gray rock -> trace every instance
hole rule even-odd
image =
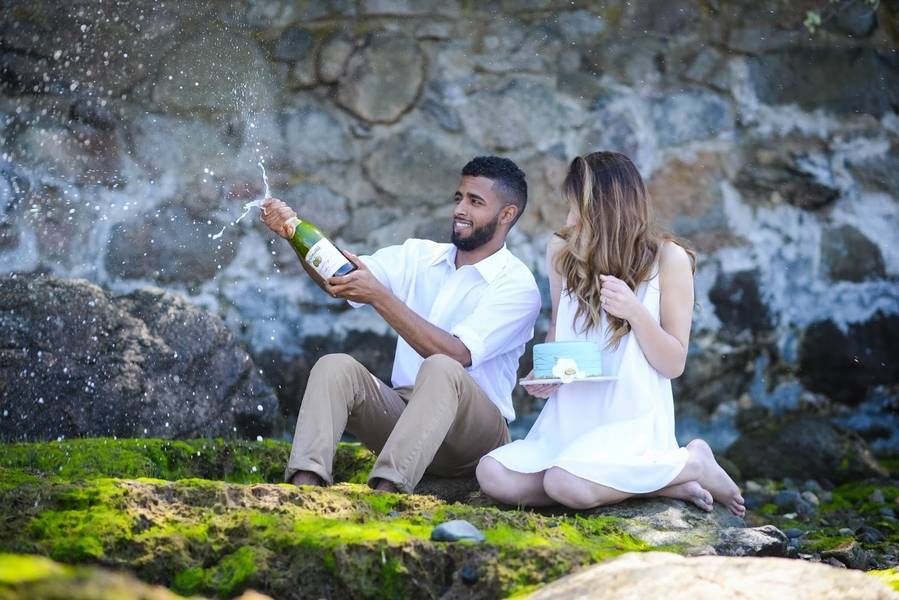
[[[484,535],[473,525],[467,521],[463,520],[452,520],[440,524],[432,530],[431,539],[435,541],[440,541],[453,542],[463,540],[469,540],[477,542],[481,542],[485,540]]]
[[[596,598],[598,593],[608,598],[666,598],[672,600],[693,600],[697,598],[735,597],[759,600],[776,597],[795,598],[799,600],[887,600],[895,598],[895,593],[884,583],[868,575],[832,569],[822,564],[778,558],[744,558],[715,556],[681,557],[673,553],[631,553],[581,570],[541,588],[530,597],[534,600],[577,599]]]
[[[298,170],[309,172],[317,170],[323,163],[335,161],[343,162],[353,160],[353,147],[347,130],[334,116],[325,110],[311,105],[305,105],[289,113],[285,126],[285,138],[289,162]]]
[[[327,187],[308,183],[302,183],[288,190],[284,195],[285,201],[294,205],[299,217],[308,220],[313,223],[330,237],[338,235],[349,222],[348,200]]]
[[[725,330],[734,333],[749,331],[755,333],[772,329],[771,312],[760,294],[759,271],[740,271],[735,273],[719,273],[708,295],[714,306],[715,314],[722,323]]]
[[[238,34],[210,31],[191,37],[163,58],[153,89],[152,97],[157,106],[167,111],[178,112],[200,111],[204,112],[227,111],[235,112],[268,110],[274,106],[275,81],[271,68],[262,51],[255,43]]]
[[[821,240],[821,253],[822,261],[832,280],[858,282],[875,279],[883,279],[886,275],[884,260],[880,248],[860,231],[851,225],[842,225],[835,228],[826,229],[823,233]]]
[[[820,502],[819,498],[812,492],[808,491],[804,491],[801,495],[802,499],[804,500],[813,506],[819,506]]]
[[[869,558],[867,553],[856,540],[852,540],[832,549],[823,551],[821,555],[823,559],[833,558],[837,559],[847,567],[853,569],[864,570],[867,566]]]
[[[656,132],[659,144],[665,146],[676,145],[691,141],[713,137],[724,131],[728,131],[734,129],[734,114],[730,103],[719,96],[705,91],[696,89],[656,97],[652,102],[651,109],[652,122]]]
[[[804,32],[798,29],[792,29],[786,30],[769,27],[748,27],[746,28],[735,28],[729,34],[727,41],[727,46],[734,51],[752,54],[760,54],[773,51],[786,49],[799,45],[805,36]]]
[[[807,110],[823,109],[840,114],[866,113],[878,117],[892,110],[899,100],[899,71],[896,67],[896,58],[867,48],[820,48],[816,49],[797,48],[751,58],[749,63],[751,77],[757,95],[762,102],[775,105],[794,103]]]
[[[425,57],[414,38],[384,32],[368,36],[363,46],[355,50],[348,60],[346,72],[339,82],[336,97],[338,103],[362,120],[373,123],[391,123],[396,121],[413,106],[421,91],[425,74]]]
[[[559,101],[559,97],[553,89],[541,82],[513,78],[509,83],[496,89],[480,90],[473,92],[458,109],[461,119],[469,135],[498,150],[510,150],[531,145],[546,147],[553,136],[567,126],[576,125],[575,116],[570,108]]]
[[[871,494],[868,499],[870,502],[882,504],[886,502],[883,491],[879,488],[876,488]]]
[[[307,59],[313,51],[315,44],[315,40],[311,31],[296,26],[292,26],[284,30],[276,43],[274,51],[275,60],[291,62]]]
[[[832,8],[833,18],[826,21],[824,25],[827,29],[847,34],[851,37],[862,38],[870,36],[877,26],[877,5],[869,2],[858,2],[851,0],[838,0]]]
[[[178,296],[156,288],[145,288],[117,297],[84,280],[17,276],[0,279],[0,336],[5,342],[0,354],[0,395],[5,414],[0,420],[0,440],[51,440],[60,437],[105,436],[162,438],[271,435],[278,402],[258,374],[248,355],[239,347],[221,320]],[[22,372],[29,372],[35,375],[22,378]]]
[[[899,380],[899,364],[892,359],[894,342],[899,334],[899,315],[889,315],[877,311],[867,321],[849,324],[845,329],[830,320],[814,322],[805,330],[799,350],[799,370],[800,380],[807,389],[827,395],[835,401],[854,406],[859,404],[878,384],[889,385]]]
[[[211,235],[217,234],[225,223],[214,217],[199,217],[183,205],[169,205],[161,209],[140,214],[132,221],[116,223],[112,228],[108,242],[104,262],[107,272],[116,277],[127,279],[149,279],[162,283],[179,283],[194,284],[209,280],[232,261],[237,252],[237,245],[232,237],[226,236],[216,240],[211,239]]]
[[[445,205],[449,202],[458,184],[462,167],[471,157],[463,154],[450,144],[446,138],[428,133],[420,129],[412,129],[400,135],[390,137],[379,144],[364,162],[366,174],[375,186],[391,196],[388,204],[414,207],[423,204],[434,206]]]
[[[794,490],[780,490],[775,496],[773,501],[778,507],[787,511],[794,510],[801,499],[800,493]]]
[[[338,32],[331,36],[323,42],[319,51],[316,65],[318,77],[323,83],[335,83],[344,75],[350,57],[356,46],[356,40],[344,32]]]
[[[788,537],[774,525],[766,525],[754,528],[736,527],[723,529],[720,533],[720,541],[714,546],[717,553],[723,556],[771,556],[782,557],[786,555]]]
[[[775,421],[771,420],[745,432],[725,453],[738,466],[745,477],[781,479],[785,477],[812,477],[837,483],[886,475],[884,468],[874,459],[863,440],[855,433],[834,425],[825,418],[813,416],[797,416]],[[795,501],[798,510],[799,502],[806,503],[796,491],[787,491],[778,494],[784,507]]]

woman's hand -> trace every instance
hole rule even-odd
[[[611,275],[600,275],[601,282],[600,301],[603,309],[610,315],[629,321],[638,315],[643,306],[635,294],[625,282]]]
[[[562,384],[539,384],[537,385],[531,385],[523,386],[528,393],[535,397],[545,399],[552,395]],[[534,379],[533,371],[524,378],[527,379]]]
[[[262,211],[262,221],[276,234],[289,240],[293,237],[296,227],[294,220],[297,216],[296,212],[288,206],[282,201],[276,198],[266,198],[259,204]]]

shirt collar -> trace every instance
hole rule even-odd
[[[489,285],[502,271],[506,264],[510,255],[505,243],[498,251],[476,263],[473,265]],[[445,262],[454,269],[457,249],[454,244],[450,243],[440,252],[438,252],[431,264],[432,266],[440,263]]]

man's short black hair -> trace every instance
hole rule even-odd
[[[517,215],[510,226],[514,224],[525,210],[527,203],[527,185],[524,172],[511,160],[495,156],[479,156],[468,162],[461,171],[462,176],[483,177],[493,180],[495,189],[504,201],[508,204],[514,204],[518,209]]]

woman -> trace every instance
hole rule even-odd
[[[500,503],[539,506],[559,503],[578,510],[619,502],[631,496],[665,496],[686,500],[709,512],[716,501],[738,516],[745,514],[744,502],[735,483],[716,462],[707,443],[699,439],[679,448],[674,433],[674,413],[670,380],[683,373],[692,318],[694,254],[653,228],[645,186],[634,164],[622,153],[596,152],[573,160],[562,188],[570,206],[565,229],[548,243],[547,258],[553,313],[546,341],[581,340],[597,341],[603,348],[603,370],[618,377],[615,381],[529,386],[531,394],[549,399],[526,438],[493,450],[480,461],[476,474],[482,490]]]

